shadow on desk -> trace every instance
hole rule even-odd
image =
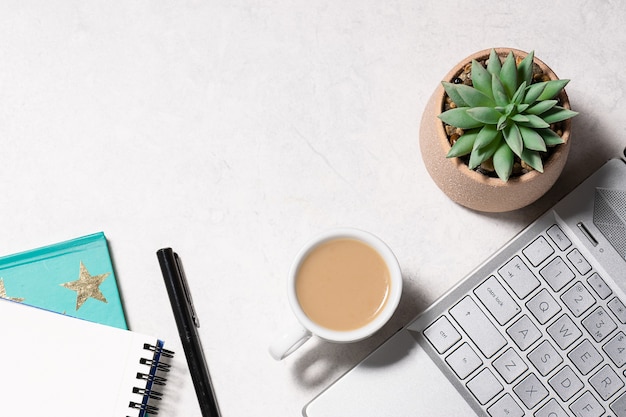
[[[377,347],[403,327],[420,312],[426,308],[427,304],[419,290],[416,282],[405,277],[402,297],[395,313],[389,322],[379,331],[371,337],[359,342],[343,344],[328,342],[315,337],[307,343],[306,349],[302,348],[296,353],[292,371],[297,380],[304,386],[308,388],[319,388],[327,385],[347,370],[362,360]],[[338,375],[337,370],[343,371]]]

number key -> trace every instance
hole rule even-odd
[[[606,312],[603,307],[599,307],[582,321],[583,325],[595,340],[597,342],[604,340],[609,334],[617,328],[617,326],[613,320],[609,316]]]
[[[622,367],[626,362],[626,337],[623,332],[619,331],[606,345],[604,345],[603,349],[617,367]]]
[[[597,302],[596,301],[592,294],[589,292],[581,282],[578,282],[565,292],[561,297],[562,300],[577,318],[581,315]]]
[[[540,274],[546,281],[554,291],[559,291],[569,282],[574,279],[575,275],[560,257],[556,257],[542,269],[540,270]]]

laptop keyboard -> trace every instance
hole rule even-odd
[[[555,224],[548,228],[431,323],[423,333],[458,380],[471,394],[489,417],[520,417],[524,416],[547,417],[598,417],[603,416],[626,417],[626,395],[624,366],[626,362],[626,306],[559,226]]]

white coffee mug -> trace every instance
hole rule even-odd
[[[402,291],[402,277],[399,263],[391,250],[382,240],[370,233],[361,230],[349,228],[342,228],[328,231],[317,236],[308,242],[298,253],[291,267],[288,277],[288,298],[293,312],[298,322],[278,336],[269,347],[269,351],[272,357],[277,360],[282,360],[301,346],[313,335],[328,341],[340,343],[356,342],[368,337],[380,329],[391,318],[399,303]],[[378,311],[371,321],[357,328],[346,330],[336,330],[321,325],[312,320],[305,312],[297,295],[297,282],[298,274],[303,263],[313,251],[322,245],[339,239],[346,239],[355,240],[365,244],[382,258],[387,269],[389,281],[384,305]]]

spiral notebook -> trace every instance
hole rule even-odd
[[[165,361],[173,356],[172,352],[164,349],[164,343],[157,338],[126,330],[68,316],[8,300],[0,300],[0,359],[3,363],[0,378],[0,414],[4,416],[38,417],[42,415],[70,417],[141,417],[156,414],[160,397],[157,386],[165,384],[169,365]]]

